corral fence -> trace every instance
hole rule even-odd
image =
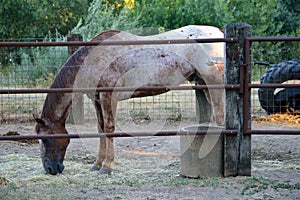
[[[252,27],[247,24],[228,24],[225,29],[225,38],[187,40],[168,40],[146,41],[112,41],[97,43],[99,42],[5,42],[1,42],[0,47],[54,47],[67,47],[109,45],[122,45],[167,44],[171,45],[175,44],[204,43],[225,42],[225,58],[226,60],[224,68],[224,85],[206,85],[167,87],[155,87],[137,88],[140,90],[195,90],[198,105],[195,105],[194,110],[198,109],[205,105],[200,100],[204,98],[201,92],[204,89],[225,89],[225,105],[226,109],[225,118],[225,128],[222,132],[224,139],[224,176],[251,175],[251,135],[255,134],[286,135],[300,135],[300,131],[296,130],[252,130],[251,125],[251,120],[255,104],[253,100],[253,96],[257,96],[257,88],[300,88],[300,84],[261,84],[257,82],[260,79],[253,80],[254,69],[253,54],[251,51],[258,51],[252,47],[257,43],[263,43],[294,42],[299,44],[300,37],[252,37]],[[47,138],[58,138],[67,137],[71,138],[110,137],[158,136],[193,135],[202,135],[210,133],[214,134],[214,131],[199,131],[201,130],[187,133],[182,131],[172,131],[146,132],[129,132],[78,134],[58,135],[30,135],[8,136],[1,136],[0,140],[42,139]],[[6,95],[38,94],[62,92],[86,92],[87,89],[81,88],[44,89],[38,88],[5,88],[1,87],[0,95]],[[101,92],[110,91],[128,91],[137,90],[136,88],[90,88],[88,90]],[[207,122],[210,118],[209,113],[202,113],[200,108],[197,114],[198,118],[198,122]],[[256,76],[260,77],[261,73]],[[284,55],[288,55],[287,51]]]

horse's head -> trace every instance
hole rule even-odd
[[[67,147],[71,139],[67,138],[63,138],[61,139],[45,139],[39,140],[40,142],[40,149],[43,166],[46,172],[50,174],[55,175],[58,173],[62,173],[64,169],[64,167],[63,162]],[[47,119],[41,119],[34,115],[34,118],[37,123],[36,127],[35,128],[37,134],[40,135],[63,134],[67,134],[67,130],[62,126],[58,123],[54,123]]]

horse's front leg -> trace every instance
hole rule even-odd
[[[100,102],[102,110],[104,125],[103,131],[106,133],[113,133],[115,129],[115,116],[117,104],[117,99],[118,98],[114,97],[113,93],[107,92],[103,92],[105,93],[100,93]],[[112,137],[108,137],[106,138],[101,138],[101,144],[105,144],[106,149],[105,154],[105,159],[103,163],[102,167],[99,171],[100,173],[105,174],[110,174],[112,170],[111,165],[114,160],[114,148],[113,139]],[[99,152],[100,155],[104,152]],[[100,149],[103,150],[105,149]]]

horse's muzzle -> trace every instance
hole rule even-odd
[[[64,169],[64,165],[62,163],[58,162],[47,162],[44,164],[44,168],[47,174],[56,175],[58,173],[62,173]]]

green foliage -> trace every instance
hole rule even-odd
[[[36,24],[35,26],[33,22],[34,16],[34,8],[31,2],[32,1],[24,0],[17,0],[13,1],[9,0],[2,0],[0,6],[0,38],[13,38],[22,36],[23,37],[32,37],[37,30]],[[28,27],[30,26],[31,28]]]
[[[0,9],[0,38],[37,38],[43,38],[48,32],[55,33],[56,30],[65,35],[78,23],[79,19],[85,15],[88,9],[91,0],[74,0],[70,1],[58,0],[13,0],[15,1],[7,0],[1,0]]]
[[[68,54],[67,47],[22,47],[10,52],[5,52],[7,56],[5,56],[9,61],[7,65],[4,64],[0,65],[1,84],[6,86],[12,85],[20,87],[33,87],[37,86],[48,87],[57,71],[68,58]],[[66,41],[66,38],[56,32],[56,38],[45,38],[44,41],[50,41],[59,42]]]
[[[94,0],[89,9],[85,22],[81,21],[74,30],[83,33],[88,39],[102,31],[108,29],[117,29],[129,31],[139,28],[154,28],[151,34],[159,33],[159,28],[162,27],[167,30],[181,27],[186,25],[193,24],[212,25],[223,29],[229,23],[244,22],[253,25],[253,36],[277,36],[280,34],[286,34],[288,30],[286,27],[290,20],[294,20],[294,32],[299,26],[299,22],[296,10],[286,9],[292,6],[285,1],[270,0],[266,1],[255,0],[251,1],[237,0],[216,0],[212,1],[206,0],[190,0],[186,1],[180,0],[167,0],[163,1],[157,0],[134,0],[134,6],[130,9],[124,5],[124,1],[103,0],[103,1]],[[143,35],[150,34],[144,32]]]
[[[190,0],[186,1],[180,0],[167,0],[163,1],[157,0],[134,0],[134,6],[130,9],[122,4],[123,1],[104,0],[100,1],[94,0],[89,10],[85,23],[81,21],[74,30],[75,31],[83,34],[85,39],[89,39],[101,31],[108,29],[116,29],[128,31],[141,35],[158,34],[162,30],[168,30],[178,28],[186,25],[193,24],[212,25],[223,29],[227,24],[244,22],[252,25],[253,29],[253,36],[277,36],[289,34],[287,27],[290,20],[296,20],[293,24],[297,27],[300,27],[297,12],[297,8],[292,10],[292,0],[288,1],[284,1],[270,0],[266,1],[254,0],[250,1],[238,0]],[[295,44],[291,45],[286,43],[253,43],[253,60],[274,63],[280,62],[283,59],[299,58],[297,48],[294,48]],[[142,28],[142,31],[137,31],[136,28]],[[296,33],[296,27],[292,30]],[[288,54],[284,53],[288,50]]]
[[[253,29],[252,35],[255,37],[264,37],[273,36],[290,35],[290,33],[286,30],[285,26],[288,21],[282,17],[283,13],[288,12],[288,11],[284,6],[283,1],[279,1],[271,0],[266,1],[254,0],[250,1],[238,0],[228,0],[228,10],[231,10],[231,22],[235,23],[240,22],[245,22],[251,25]],[[299,43],[273,42],[265,42],[261,43],[255,42],[252,45],[252,61],[262,61],[272,63],[272,64],[281,62],[283,60],[287,60],[295,58],[299,58],[298,51],[296,47]]]
[[[162,27],[167,30],[177,28],[191,24],[207,24],[221,27],[225,25],[226,23],[227,16],[225,12],[225,5],[222,0],[212,1],[207,0],[205,1],[191,0],[187,1],[177,0],[168,0],[164,1],[156,0],[136,0],[133,8],[129,8],[118,1],[114,4],[110,1],[100,1],[94,0],[89,9],[85,22],[80,21],[76,28],[72,31],[83,33],[84,37],[89,39],[101,31],[108,29],[116,29],[128,31],[143,35],[154,34],[159,33],[159,29]],[[146,29],[140,32],[139,28],[143,28]],[[123,5],[118,7],[115,5]]]
[[[54,0],[2,0],[0,6],[0,38],[35,37],[44,37],[49,31],[53,33],[57,30],[64,35],[73,29],[84,34],[89,38],[106,29],[113,29],[130,30],[143,27],[149,28],[153,27],[157,28],[162,27],[166,29],[172,29],[184,26],[190,24],[205,24],[215,26],[222,28],[229,23],[244,22],[252,24],[254,36],[260,36],[284,34],[295,34],[300,25],[300,10],[299,2],[294,0],[269,0],[265,1],[255,0],[250,1],[238,0],[189,0],[185,1],[181,0],[105,0],[76,0],[72,1]]]
[[[299,29],[300,27],[300,14],[299,16],[300,10],[300,2],[297,0],[279,0],[281,6],[277,8],[276,14],[277,12],[278,14],[275,19],[276,23],[278,22],[283,24],[283,25],[280,31],[281,34],[286,34],[284,33],[292,34],[296,34],[297,36],[297,29]]]
[[[91,39],[97,34],[105,30],[113,29],[124,30],[128,30],[133,29],[137,27],[137,20],[133,19],[132,12],[129,8],[125,7],[121,9],[115,7],[111,7],[110,4],[100,0],[96,0],[92,2],[92,3],[88,11],[88,14],[85,20],[80,20],[77,26],[73,29],[72,33],[78,33],[82,34],[85,39]]]
[[[139,21],[139,25],[143,27],[163,27],[169,29],[179,28],[180,27],[191,24],[208,24],[216,26],[222,26],[224,22],[223,18],[220,17],[219,12],[223,17],[224,13],[223,10],[218,10],[218,6],[220,6],[219,1],[213,1],[205,0],[201,1],[193,0],[186,1],[178,0],[165,0],[167,1],[154,0],[150,1],[142,0],[139,2],[137,2],[134,8],[134,12],[142,14],[148,16],[147,18],[143,18]]]
[[[276,0],[270,0],[266,1],[256,0],[249,1],[239,0],[227,0],[227,9],[231,14],[231,23],[237,23],[244,22],[252,25],[253,29],[253,36],[270,36],[268,35],[274,36],[278,35],[278,33],[283,23],[279,22],[275,23],[275,17],[277,16],[276,9],[281,6],[279,5]]]
[[[36,12],[39,18],[43,21],[42,29],[55,33],[56,28],[61,34],[65,35],[77,24],[81,17],[85,15],[89,7],[91,0],[85,1],[87,0],[74,0],[70,1],[60,0],[37,0],[40,4],[38,7]]]

